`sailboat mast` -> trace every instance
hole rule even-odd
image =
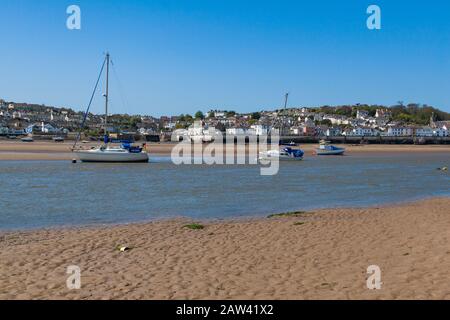
[[[110,56],[108,52],[106,55],[106,84],[105,103],[105,125],[104,132],[105,130],[105,135],[107,135],[108,114],[108,109],[109,91],[109,68]]]
[[[286,93],[285,95],[285,99],[284,110],[286,111],[288,99],[289,93]]]
[[[284,110],[282,120],[281,119],[280,137],[282,137],[283,133],[285,119],[286,115],[286,111],[288,99],[289,93],[286,93],[285,96]],[[281,140],[280,141],[281,143]]]

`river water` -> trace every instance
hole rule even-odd
[[[402,202],[434,196],[450,195],[450,173],[435,169],[449,164],[450,157],[448,153],[400,153],[396,154],[367,154],[332,157],[306,157],[302,162],[281,162],[278,175],[262,176],[257,165],[173,165],[168,157],[152,158],[152,164],[96,164],[82,163],[72,164],[67,161],[0,161],[0,230],[29,229],[47,227],[119,223],[124,223],[183,216],[198,219],[250,217],[263,216],[270,213],[331,207],[357,207]]]

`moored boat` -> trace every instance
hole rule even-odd
[[[259,153],[257,160],[263,162],[272,160],[287,161],[297,161],[302,160],[304,155],[304,151],[300,149],[294,149],[290,146],[296,146],[296,144],[293,140],[287,143],[280,141],[279,145],[288,145],[275,151],[274,149],[262,152]],[[286,111],[289,93],[285,93],[284,111]],[[283,131],[283,121],[281,123],[280,130],[281,134]]]
[[[54,137],[51,139],[55,142],[64,142],[64,138],[59,136],[55,137]]]
[[[343,155],[345,151],[345,148],[340,148],[329,144],[329,142],[325,141],[321,141],[319,147],[320,148],[316,148],[316,154],[319,155]]]
[[[123,144],[118,146],[105,145],[93,148],[89,150],[79,150],[75,151],[80,161],[85,162],[148,162],[149,158],[147,152],[143,151],[144,148]]]
[[[280,145],[287,146],[292,146],[290,147],[294,146],[298,146],[296,145],[298,144],[293,141],[291,141],[289,142],[281,142]]]
[[[25,142],[32,142],[35,140],[31,137],[25,137],[20,139],[22,140],[20,141]]]
[[[267,161],[277,159],[281,161],[298,161],[303,159],[304,154],[303,150],[297,149],[293,149],[289,147],[286,147],[279,150],[269,150],[264,152],[260,152],[258,158],[259,161]]]
[[[142,162],[148,162],[149,158],[147,153],[144,147],[134,146],[128,141],[116,146],[111,145],[111,139],[110,139],[107,131],[108,125],[108,109],[109,93],[108,88],[110,57],[109,53],[107,53],[94,90],[94,93],[98,85],[104,67],[106,64],[106,93],[104,94],[105,100],[104,143],[101,145],[88,150],[78,149],[75,148],[80,135],[80,133],[72,149],[80,161],[85,162],[127,162],[131,163]],[[90,103],[83,119],[83,126],[90,108]],[[91,100],[92,103],[93,94]]]

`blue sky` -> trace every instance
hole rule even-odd
[[[403,0],[388,1],[342,0],[293,1],[209,0],[160,1],[76,0],[0,0],[0,97],[7,100],[73,107],[78,110],[85,109],[105,52],[110,51],[119,80],[111,73],[111,112],[136,114],[169,115],[219,108],[246,112],[281,107],[285,91],[290,91],[290,106],[307,106],[363,103],[392,105],[398,101],[426,103],[450,112],[450,2],[434,0],[425,1]],[[371,4],[380,5],[382,15],[382,29],[374,31],[366,28],[366,9]],[[82,15],[81,30],[67,30],[66,25],[66,8],[72,4],[80,5]],[[99,92],[94,103],[93,112],[102,112],[102,100]]]

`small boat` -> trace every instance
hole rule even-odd
[[[316,148],[316,154],[319,155],[343,155],[345,151],[345,148],[341,148],[330,145],[328,141],[320,141],[320,143],[319,148]]]
[[[33,142],[34,141],[32,137],[25,137],[20,139],[22,140],[20,141],[25,142]]]
[[[112,141],[107,132],[108,124],[107,122],[108,118],[108,107],[109,95],[108,86],[109,74],[110,56],[107,52],[98,80],[99,79],[103,71],[103,67],[106,66],[106,93],[104,94],[105,100],[104,142],[103,144],[88,150],[79,149],[75,149],[77,143],[80,136],[79,134],[72,148],[73,151],[82,162],[125,162],[129,163],[148,162],[149,159],[148,154],[144,149],[145,143],[143,147],[133,146],[130,142],[126,141],[119,145],[110,145]],[[82,128],[90,107],[90,103],[81,126]],[[96,87],[97,89],[98,81]]]
[[[287,161],[298,161],[303,159],[304,151],[300,149],[292,149],[291,146],[296,146],[296,144],[293,140],[288,143],[280,143],[278,144],[288,146],[277,150],[270,150],[259,153],[257,160],[263,162],[272,160]],[[284,110],[286,111],[289,93],[285,94]],[[283,127],[281,124],[280,132],[283,132]]]
[[[87,150],[77,150],[75,151],[80,161],[85,162],[148,162],[149,158],[147,152],[143,151],[143,147],[133,146],[127,143],[123,143],[122,145],[118,146],[112,146],[107,144]]]
[[[299,149],[293,149],[289,147],[286,147],[279,150],[269,150],[264,152],[260,152],[259,155],[258,160],[261,161],[267,161],[275,159],[277,159],[281,161],[298,161],[303,159],[304,151]]]
[[[289,146],[297,146],[297,143],[293,142],[295,141],[291,141],[287,143],[280,143],[280,145]]]
[[[54,137],[52,138],[54,142],[64,142],[64,138],[62,137]]]

